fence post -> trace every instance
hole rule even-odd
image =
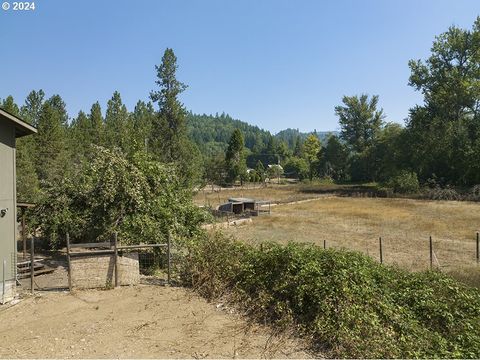
[[[2,271],[3,277],[2,282],[3,286],[2,291],[2,304],[5,304],[5,295],[6,287],[5,280],[6,265],[6,261],[7,260],[3,259],[3,269],[2,267],[3,273]]]
[[[26,254],[26,248],[27,244],[26,235],[26,231],[25,208],[22,207],[21,210],[21,219],[22,233],[23,251],[23,256],[25,262],[27,257]]]
[[[116,232],[114,232],[114,287],[117,287],[118,285],[118,233]]]
[[[430,258],[430,269],[434,268],[433,267],[433,249],[432,236],[429,237],[429,242]]]
[[[34,291],[34,237],[32,237],[31,240],[31,244],[30,255],[31,259],[30,268],[30,274],[31,292],[33,295]]]
[[[326,248],[326,240],[323,241],[323,247],[325,251]]]
[[[167,239],[167,281],[168,285],[170,285],[171,279],[171,234],[170,230],[168,230]]]
[[[476,235],[476,261],[478,265],[480,261],[480,247],[479,245],[480,241],[479,236],[479,232],[477,232]]]
[[[382,241],[382,237],[379,237],[379,245],[380,259],[380,263],[383,264],[383,256]]]
[[[66,235],[67,251],[67,256],[68,274],[68,282],[69,290],[71,293],[72,289],[72,280],[71,267],[70,248],[70,241],[69,234],[67,231]]]

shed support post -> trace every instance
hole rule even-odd
[[[25,261],[27,257],[26,250],[27,246],[26,235],[26,221],[25,216],[26,218],[25,212],[25,208],[22,207],[21,210],[21,220],[22,232],[23,250],[23,255],[24,261]]]

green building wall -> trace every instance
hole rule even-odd
[[[16,258],[16,185],[15,162],[15,126],[6,122],[0,122],[0,302],[11,300],[15,294]],[[3,279],[5,279],[5,293],[3,293],[4,284]],[[5,260],[5,272],[3,271],[4,267]]]

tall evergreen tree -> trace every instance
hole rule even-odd
[[[178,96],[188,87],[176,79],[176,72],[178,68],[177,59],[172,49],[167,48],[164,53],[161,64],[155,67],[157,72],[157,80],[154,82],[159,86],[160,90],[150,92],[150,97],[153,102],[157,103],[159,107],[159,111],[153,125],[153,133],[155,150],[168,162],[175,162],[181,159],[183,154],[182,143],[186,136],[186,130],[185,121],[186,111]]]
[[[134,150],[137,151],[141,150],[148,151],[149,145],[151,141],[152,131],[152,125],[154,120],[155,114],[152,104],[150,102],[146,103],[142,101],[138,101],[132,114],[132,138],[134,145]]]
[[[96,145],[103,145],[105,141],[104,136],[104,121],[101,110],[101,107],[98,101],[92,105],[89,116],[88,116],[90,123],[90,138],[92,143]]]
[[[266,172],[265,168],[263,164],[259,159],[256,164],[255,171],[256,172],[258,176],[260,181],[263,182],[265,181],[266,176]]]
[[[20,110],[18,106],[15,102],[13,97],[10,94],[6,99],[2,100],[0,107],[11,114],[17,116],[19,116]]]
[[[36,91],[34,90],[30,92],[26,98],[25,104],[21,109],[21,116],[23,120],[34,126],[37,126],[42,108],[44,101],[45,95],[44,91],[40,89],[40,90]]]
[[[300,136],[298,134],[295,138],[294,142],[294,146],[293,155],[300,158],[303,157],[303,142]]]
[[[326,147],[322,150],[320,162],[322,171],[324,175],[329,176],[335,180],[343,180],[347,177],[348,155],[349,155],[348,150],[344,144],[339,140],[337,136],[331,135],[327,140]]]
[[[17,189],[17,196],[19,200],[27,202],[36,202],[40,193],[40,188],[37,174],[35,168],[35,158],[36,160],[35,147],[36,135],[23,137],[16,140],[17,149],[16,153]],[[20,110],[20,117],[28,123],[34,126],[38,126],[39,119],[44,102],[45,94],[42,89],[37,91],[33,90],[26,96],[25,103]]]
[[[108,101],[105,119],[105,145],[109,148],[119,147],[123,152],[127,152],[129,138],[128,137],[127,126],[129,114],[126,107],[123,103],[119,92],[115,91],[111,99]]]
[[[172,49],[167,48],[164,53],[161,64],[156,66],[157,76],[156,84],[161,88],[150,93],[151,100],[158,104],[159,110],[153,121],[152,132],[152,151],[161,160],[175,164],[185,185],[190,186],[199,181],[202,177],[201,160],[200,153],[197,147],[188,139],[185,121],[186,115],[186,111],[178,96],[188,87],[176,79],[177,63],[177,59]]]
[[[71,153],[74,159],[79,160],[85,158],[88,154],[90,150],[90,146],[92,142],[91,135],[90,121],[86,114],[82,111],[80,111],[77,117],[73,119],[71,124],[69,128],[70,137]]]
[[[69,166],[68,160],[66,137],[66,127],[68,116],[65,108],[65,104],[59,95],[54,95],[43,104],[37,124],[38,133],[35,137],[35,167],[40,181],[41,180],[51,181],[56,179],[63,178],[66,170]]]
[[[16,140],[16,178],[17,198],[23,201],[35,202],[39,189],[37,176],[35,171],[33,155],[33,146],[32,137],[23,137]],[[20,109],[14,100],[12,96],[9,96],[0,103],[0,107],[15,116],[22,117],[22,115],[24,108]],[[31,123],[31,118],[26,117],[25,121]]]

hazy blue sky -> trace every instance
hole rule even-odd
[[[0,41],[3,50],[1,57],[0,98],[12,95],[22,104],[29,90],[43,88],[49,96],[58,92],[66,102],[71,117],[81,109],[88,111],[94,101],[99,100],[103,109],[114,91],[118,90],[130,111],[138,99],[147,100],[155,79],[154,65],[159,64],[165,47],[174,48],[179,64],[178,78],[190,86],[182,98],[187,108],[197,113],[227,112],[234,117],[273,131],[289,127],[305,130],[334,130],[338,128],[333,106],[340,104],[342,96],[362,93],[377,94],[389,120],[402,122],[411,106],[422,101],[422,97],[408,86],[408,59],[427,57],[434,37],[453,25],[470,28],[480,11],[480,0],[425,1],[323,1],[281,0],[221,1],[137,1],[37,0],[34,12],[0,11]]]

